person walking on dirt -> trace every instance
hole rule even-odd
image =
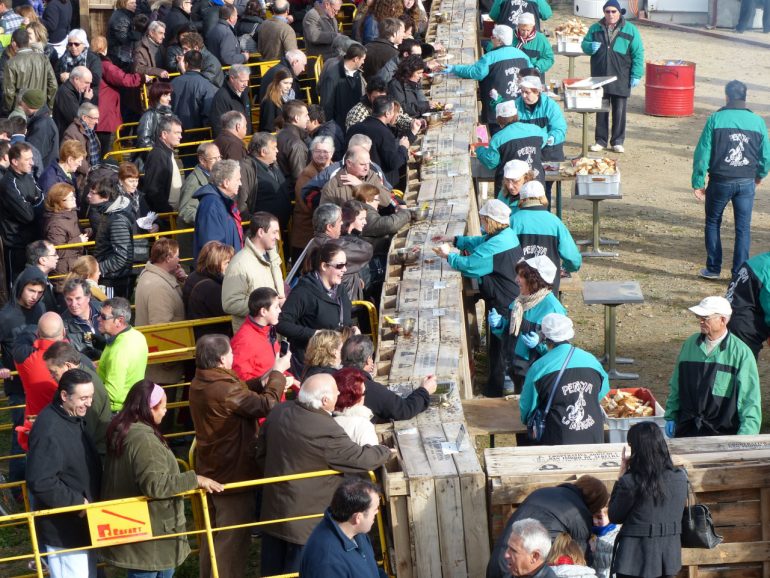
[[[741,0],[739,19],[735,32],[742,33],[753,28],[753,24],[755,17],[756,9],[760,7],[763,11],[762,25],[763,29],[763,33],[770,33],[770,0]]]
[[[735,218],[735,241],[731,274],[734,278],[738,269],[749,257],[751,219],[755,188],[767,174],[770,169],[770,142],[766,125],[763,119],[746,108],[747,85],[734,79],[725,86],[726,105],[708,118],[694,153],[691,184],[696,198],[705,202],[705,243],[707,254],[706,267],[698,274],[705,279],[719,279],[722,265],[722,251],[720,230],[723,213],[728,203],[732,201]],[[707,172],[709,177],[707,187],[705,181]]]

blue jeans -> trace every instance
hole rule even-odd
[[[127,572],[127,578],[172,578],[176,568],[166,569],[167,570],[153,571],[129,570]]]
[[[755,183],[753,179],[740,179],[717,181],[710,179],[706,189],[705,210],[705,243],[707,254],[706,268],[713,273],[720,273],[722,264],[722,249],[720,231],[723,213],[728,203],[732,201],[735,224],[735,240],[731,273],[734,275],[738,269],[749,257],[751,216],[755,191]]]

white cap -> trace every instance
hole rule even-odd
[[[497,104],[496,109],[496,117],[513,117],[518,116],[518,111],[516,107],[515,101],[505,101]]]
[[[511,211],[510,207],[503,202],[497,199],[491,199],[486,202],[479,211],[479,214],[495,221],[501,224],[508,225],[510,221],[510,217]]]
[[[493,27],[492,36],[498,38],[504,45],[508,46],[512,45],[514,35],[513,30],[510,26],[504,25],[497,25]]]
[[[516,22],[517,25],[524,24],[535,25],[535,17],[533,13],[529,13],[525,12],[520,14],[519,15]]]
[[[542,280],[551,285],[553,284],[557,273],[557,269],[554,263],[547,257],[543,255],[540,255],[529,259],[525,259],[525,263],[526,263],[537,271]]]
[[[529,181],[522,186],[520,190],[519,195],[521,200],[532,198],[537,198],[546,196],[545,190],[541,182],[534,180]]]
[[[556,313],[550,313],[543,317],[541,324],[541,330],[544,336],[551,341],[557,343],[568,341],[575,336],[573,322],[567,316]]]
[[[700,317],[706,317],[717,314],[723,316],[730,317],[732,313],[731,303],[726,298],[719,296],[711,296],[705,298],[697,305],[689,308],[689,311]]]
[[[526,88],[541,91],[543,90],[543,86],[541,80],[538,76],[524,76],[519,82],[520,88]]]
[[[522,178],[530,169],[529,165],[524,161],[518,159],[514,159],[507,162],[504,166],[504,178],[518,180]]]

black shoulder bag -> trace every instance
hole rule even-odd
[[[688,478],[688,490],[687,503],[683,512],[681,538],[681,546],[687,548],[693,548],[712,549],[718,545],[723,541],[723,537],[716,534],[710,511],[707,505],[691,503],[691,495],[694,503],[694,494]]]
[[[565,370],[573,354],[575,347],[571,345],[570,349],[553,385],[545,408],[537,407],[530,417],[527,423],[527,428],[528,440],[536,442],[540,442],[545,431],[547,416],[550,410],[555,393]]]

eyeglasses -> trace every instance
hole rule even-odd
[[[348,263],[344,262],[342,263],[327,263],[329,266],[338,270],[342,270],[346,268]]]
[[[68,42],[67,45],[69,47],[77,47],[82,46],[82,43],[74,42]]]
[[[702,316],[699,315],[695,317],[697,317],[699,321],[708,321],[716,318],[721,316],[717,314],[710,314],[712,315]]]
[[[210,161],[216,161],[221,160],[222,157],[220,156],[216,156],[212,157],[205,157],[205,160]]]
[[[55,254],[46,254],[45,257],[56,258],[60,257],[59,256],[58,253],[53,253]]]
[[[97,116],[86,115],[86,117],[90,119],[98,122],[101,119],[99,118],[101,117]]]
[[[118,317],[116,316],[106,316],[105,314],[101,313],[100,312],[99,317],[100,319],[104,321],[115,319]]]

